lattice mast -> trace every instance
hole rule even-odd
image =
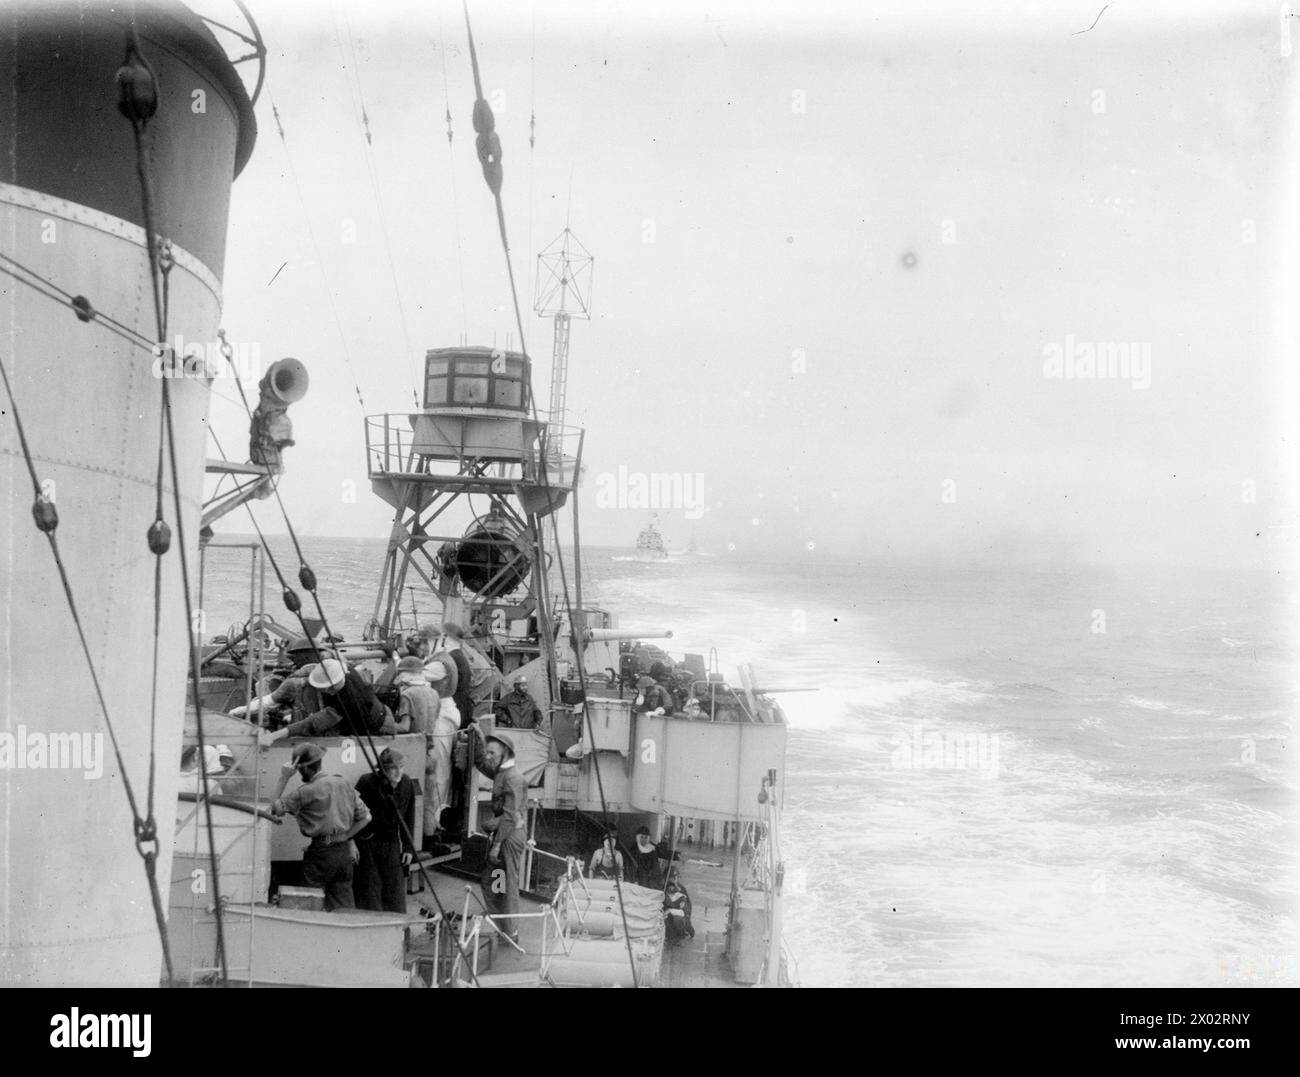
[[[555,429],[563,426],[566,404],[570,331],[570,321],[574,318],[589,320],[594,261],[589,252],[566,226],[560,235],[538,255],[537,285],[534,308],[539,317],[551,317],[553,321],[553,358],[548,421]]]

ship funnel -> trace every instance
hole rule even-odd
[[[286,357],[272,364],[265,377],[268,389],[277,399],[287,405],[299,401],[306,395],[309,385],[309,374],[304,364],[294,358]]]

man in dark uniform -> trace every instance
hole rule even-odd
[[[513,683],[513,691],[494,704],[493,709],[497,725],[502,728],[531,729],[538,728],[542,723],[542,714],[528,690],[528,678],[522,675],[516,677]]]
[[[670,946],[676,946],[685,938],[694,938],[695,933],[691,920],[692,907],[688,891],[681,885],[676,868],[670,871],[664,895],[665,929],[666,942]]]
[[[416,788],[413,780],[402,772],[403,754],[391,748],[385,748],[379,756],[381,774],[365,773],[356,781],[356,791],[371,813],[373,821],[356,837],[360,856],[356,869],[353,887],[357,907],[362,909],[406,913],[406,902],[403,869],[411,863],[414,853],[412,838],[414,833]],[[399,819],[406,823],[404,830]]]
[[[326,910],[355,907],[352,889],[353,866],[358,854],[351,839],[371,822],[371,812],[349,783],[339,775],[321,775],[324,751],[313,742],[295,745],[291,760],[282,766],[281,779],[272,797],[271,811],[277,818],[289,813],[296,817],[302,834],[313,839],[303,855],[303,879],[306,885],[324,889]],[[285,790],[295,771],[301,776],[303,784],[286,795]]]
[[[637,885],[655,889],[662,889],[664,880],[659,860],[667,859],[670,855],[665,843],[656,843],[652,840],[649,828],[641,825],[636,832],[634,845],[631,851],[634,880]]]
[[[470,724],[475,766],[493,779],[492,794],[492,817],[483,821],[482,828],[492,837],[487,862],[480,881],[484,903],[491,914],[509,917],[519,912],[518,896],[523,856],[527,839],[527,784],[516,763],[514,745],[508,735],[495,733],[484,739],[476,722]],[[511,920],[505,920],[504,925],[497,925],[499,930],[517,945],[519,933]]]

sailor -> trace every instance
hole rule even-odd
[[[695,933],[691,920],[691,901],[688,893],[681,884],[677,870],[671,869],[664,894],[665,936],[668,945],[677,945],[685,937],[694,938]]]
[[[666,693],[671,702],[671,706],[667,709],[666,713],[676,713],[680,711],[685,700],[685,694],[681,693],[676,682],[674,671],[674,664],[671,658],[653,661],[649,670],[649,674]]]
[[[444,648],[462,656],[469,667],[468,695],[474,705],[491,699],[497,694],[504,683],[504,678],[494,662],[484,651],[480,644],[468,636],[462,626],[452,621],[442,625]]]
[[[634,703],[634,712],[666,715],[674,712],[674,704],[671,696],[665,688],[648,675],[641,675],[637,681],[638,694]]]
[[[265,747],[287,737],[335,735],[356,736],[395,731],[396,727],[390,711],[376,696],[372,688],[356,670],[349,669],[336,659],[328,658],[314,668],[308,678],[308,685],[320,693],[321,709],[273,733],[261,731],[260,740]]]
[[[448,801],[452,777],[452,752],[459,725],[459,713],[451,699],[440,696],[438,689],[446,679],[445,668],[436,662],[427,668],[420,656],[407,656],[399,662],[396,684],[401,694],[398,709],[398,730],[424,734],[426,746],[423,811],[423,834],[426,847],[431,846],[441,825],[441,811]]]
[[[207,790],[210,796],[222,795],[222,787],[218,779],[226,774],[233,766],[233,756],[229,754],[231,750],[224,745],[205,745],[202,754],[204,765],[203,769],[207,775]],[[181,763],[181,790],[201,796],[204,790],[203,777],[199,769],[200,756],[196,745],[183,749]],[[222,748],[226,752],[229,758],[223,757]]]
[[[617,830],[610,826],[601,845],[592,855],[589,865],[588,875],[593,878],[616,879],[622,880],[624,873],[624,862],[623,857],[617,846]]]
[[[442,813],[451,801],[453,774],[453,753],[460,725],[460,712],[450,696],[440,695],[437,715],[430,731],[426,735],[426,764],[424,810],[424,832],[426,848],[438,841],[443,824]],[[424,675],[428,678],[431,671],[426,667]]]
[[[439,709],[439,695],[425,677],[423,662],[418,656],[406,656],[397,665],[397,675],[394,682],[400,693],[396,719],[398,732],[430,734]]]
[[[634,878],[637,885],[661,890],[664,881],[659,862],[662,857],[666,859],[667,853],[651,839],[649,828],[643,825],[636,832],[634,845],[631,851]]]
[[[476,722],[470,724],[475,766],[493,779],[491,804],[493,815],[481,824],[491,837],[486,865],[481,878],[483,900],[492,915],[508,918],[518,914],[518,894],[523,855],[526,846],[527,810],[527,788],[525,780],[516,763],[514,742],[505,733],[494,733],[484,738]],[[496,925],[501,933],[517,944],[518,932],[511,921],[506,926]]]
[[[710,720],[710,715],[704,709],[699,699],[692,696],[686,700],[683,711],[686,717],[693,720]]]
[[[519,675],[513,680],[513,691],[494,704],[493,709],[498,727],[521,729],[534,729],[542,725],[542,713],[530,694],[528,676]]]
[[[393,748],[386,748],[379,755],[380,773],[364,773],[356,781],[356,793],[371,812],[371,823],[356,836],[360,856],[352,884],[357,908],[405,914],[406,906],[403,869],[409,866],[414,856],[415,782],[403,773],[404,756]]]
[[[297,636],[289,641],[285,653],[290,665],[284,680],[272,691],[228,712],[232,717],[241,718],[252,712],[290,706],[293,710],[293,721],[301,720],[320,708],[318,698],[314,690],[308,688],[308,678],[316,661],[316,649],[306,636]]]
[[[462,729],[466,729],[473,718],[474,700],[470,693],[471,669],[468,658],[462,652],[457,638],[448,636],[432,626],[425,626],[420,630],[422,635],[429,640],[430,656],[426,663],[426,672],[436,664],[441,665],[446,672],[446,687],[439,690],[441,694],[450,695],[458,709]]]
[[[302,835],[313,839],[303,855],[303,880],[308,886],[324,888],[326,910],[355,907],[352,886],[353,866],[359,855],[352,838],[371,822],[371,812],[352,786],[340,775],[321,775],[324,751],[313,742],[294,746],[291,760],[283,765],[280,780],[272,797],[271,811],[274,816],[295,815]],[[302,784],[286,795],[284,790],[296,771],[302,779]]]

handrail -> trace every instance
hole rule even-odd
[[[480,445],[453,444],[445,440],[436,452],[415,452],[417,420],[437,421],[438,411],[378,413],[365,416],[366,457],[368,471],[372,477],[377,473],[404,474],[430,474],[424,470],[424,460],[429,457],[462,463],[477,456],[489,457],[500,453],[500,446],[493,444]],[[566,473],[571,472],[575,480],[581,462],[582,428],[566,425],[548,426],[543,439],[536,443],[523,444],[512,458],[533,472],[545,469],[553,485],[567,486]]]

